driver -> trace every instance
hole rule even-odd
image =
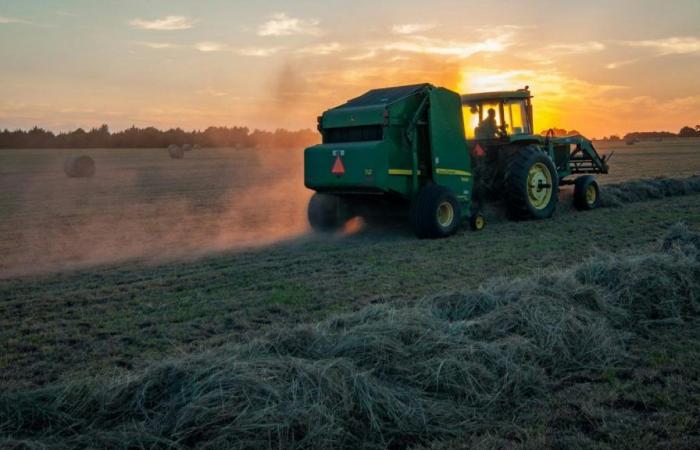
[[[487,112],[487,117],[482,120],[479,124],[479,138],[484,139],[493,139],[498,137],[498,133],[499,129],[496,120],[496,112],[494,108],[489,108]]]

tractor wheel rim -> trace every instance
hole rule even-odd
[[[586,189],[585,194],[587,204],[592,205],[596,202],[597,198],[597,192],[594,185],[590,184]]]
[[[527,182],[527,193],[530,204],[535,208],[539,210],[546,208],[550,201],[553,193],[552,182],[552,175],[548,167],[542,163],[536,163],[529,170]]]
[[[437,218],[438,224],[442,227],[446,227],[450,226],[454,219],[454,209],[451,203],[447,201],[443,201],[443,202],[439,204],[437,211]]]
[[[477,217],[475,222],[476,228],[477,229],[479,230],[483,228],[484,226],[484,219],[481,217]]]

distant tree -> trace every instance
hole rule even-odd
[[[700,137],[700,130],[697,130],[688,126],[682,127],[678,134],[679,137]]]
[[[307,129],[295,131],[278,129],[273,132],[260,130],[255,130],[251,133],[247,127],[210,127],[203,131],[185,131],[179,128],[162,131],[153,127],[139,128],[134,126],[112,134],[106,124],[86,132],[82,128],[57,134],[35,127],[28,131],[18,130],[10,131],[6,129],[0,132],[0,148],[148,148],[162,148],[172,144],[197,144],[204,147],[228,147],[239,148],[252,147],[267,148],[271,147],[282,148],[297,148],[317,143],[320,139],[319,133]]]
[[[653,132],[632,132],[625,135],[623,139],[626,140],[657,140],[661,138],[677,137],[677,135],[671,132],[665,131],[655,131]]]

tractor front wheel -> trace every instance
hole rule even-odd
[[[335,195],[319,193],[314,193],[309,202],[307,211],[309,223],[314,231],[321,232],[331,232],[336,230],[344,224],[343,215],[343,202],[341,198]]]
[[[558,175],[555,166],[550,158],[536,146],[531,145],[518,150],[511,158],[506,168],[505,175],[505,195],[510,215],[516,219],[541,219],[551,217],[556,209],[558,201]]]
[[[454,194],[448,189],[439,185],[427,185],[421,189],[411,205],[410,215],[410,219],[413,230],[417,237],[421,238],[440,238],[447,237],[455,233],[460,225],[461,217],[461,208],[458,200]]]
[[[595,209],[600,206],[600,189],[595,177],[589,175],[579,177],[575,180],[574,189],[574,204],[577,209],[582,211]]]

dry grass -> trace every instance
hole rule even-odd
[[[626,359],[626,344],[632,335],[643,333],[660,324],[678,323],[698,313],[700,294],[699,235],[680,225],[673,227],[655,251],[637,256],[599,255],[569,269],[510,280],[496,278],[474,291],[434,296],[412,306],[374,305],[353,313],[333,317],[314,326],[282,328],[252,342],[154,365],[143,372],[111,379],[97,378],[0,395],[0,430],[6,446],[66,448],[84,447],[159,448],[399,448],[486,430],[499,423],[527,421],[534,405],[545,400],[552,388],[581,373],[599,373]]]
[[[629,203],[657,199],[674,196],[694,194],[700,193],[700,176],[695,175],[684,179],[670,178],[660,178],[641,180],[636,180],[613,184],[604,185],[602,189],[601,202],[601,206],[614,207],[618,207]]]

